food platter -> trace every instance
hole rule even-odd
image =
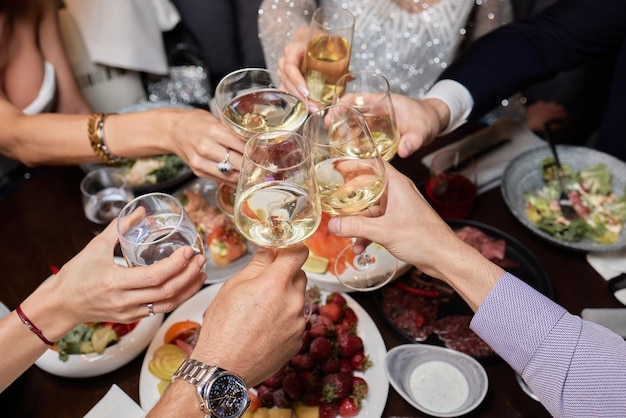
[[[549,277],[536,257],[522,244],[515,238],[496,228],[475,221],[458,219],[449,219],[448,223],[452,229],[456,230],[469,226],[477,228],[488,236],[497,240],[504,240],[506,244],[506,259],[515,264],[505,269],[543,294],[551,298],[553,297],[553,288]],[[448,317],[472,315],[472,311],[459,295],[455,293],[447,300],[441,301],[438,307],[437,320]],[[386,315],[382,307],[384,287],[373,294],[374,301],[377,308],[389,326],[407,342],[418,343],[414,338],[394,323],[390,317]],[[444,344],[435,334],[431,334],[423,343],[443,346]],[[488,360],[497,359],[497,355],[473,356],[479,360]]]
[[[619,251],[626,248],[626,232],[623,231],[618,241],[612,244],[603,244],[588,239],[577,242],[570,242],[561,240],[539,229],[530,221],[525,212],[524,195],[536,192],[543,186],[540,165],[543,159],[552,155],[549,147],[541,147],[526,152],[512,160],[504,171],[501,186],[502,195],[508,207],[515,217],[529,230],[547,241],[561,247],[582,252],[604,252]],[[562,164],[568,165],[576,172],[603,162],[608,166],[612,174],[611,186],[614,193],[621,197],[626,191],[626,163],[610,155],[586,147],[560,145],[556,147]]]
[[[162,191],[175,186],[189,179],[194,174],[188,166],[183,164],[177,172],[172,176],[155,183],[147,182],[130,186],[136,194],[140,194],[155,191]],[[167,102],[142,102],[118,110],[116,113],[130,113],[163,108],[194,109],[192,106],[183,104],[174,104]],[[126,175],[127,170],[124,166],[116,167],[111,167],[101,164],[92,163],[94,164],[84,164],[80,165],[81,169],[86,173],[96,169],[108,167],[121,172]],[[141,160],[149,161],[161,157],[146,157]]]
[[[369,385],[369,396],[364,402],[361,410],[357,417],[381,417],[387,400],[389,385],[385,370],[384,363],[387,352],[383,338],[375,323],[366,311],[353,299],[348,295],[344,295],[348,304],[355,312],[358,318],[358,334],[363,340],[365,351],[371,358],[373,365],[365,371],[362,375]],[[149,346],[143,361],[139,379],[139,397],[141,407],[146,411],[150,410],[159,398],[157,386],[159,380],[148,371],[148,364],[155,350],[163,344],[163,338],[168,328],[174,323],[189,319],[201,323],[204,311],[216,296],[222,284],[214,284],[203,289],[177,309],[171,313],[158,330]]]
[[[76,378],[83,378],[97,376],[113,371],[127,364],[140,354],[148,345],[163,322],[163,313],[154,316],[142,318],[133,330],[120,338],[119,342],[106,348],[102,354],[95,353],[83,354],[71,354],[66,362],[60,360],[57,351],[48,348],[35,363],[38,367],[47,372],[58,376]],[[120,265],[127,265],[122,257],[115,257],[115,262]]]
[[[305,270],[306,275],[310,286],[316,286],[321,290],[329,292],[352,292],[355,291],[345,286],[332,274],[328,272],[322,274],[310,272]],[[393,261],[393,256],[386,252],[379,252],[378,259],[380,265],[376,267],[377,271],[382,275],[391,270]],[[404,274],[410,269],[410,265],[400,260],[397,260],[397,270],[392,281]]]
[[[224,265],[220,265],[214,262],[205,243],[205,254],[207,259],[205,270],[207,277],[204,284],[209,284],[222,282],[226,280],[243,269],[252,259],[256,251],[256,247],[253,243],[247,242],[247,251],[245,255]],[[217,184],[212,180],[201,178],[196,178],[183,185],[172,194],[178,197],[186,190],[198,193],[213,207],[216,207],[216,196]]]

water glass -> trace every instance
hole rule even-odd
[[[169,256],[180,247],[191,246],[196,254],[204,254],[204,248],[203,243],[194,223],[177,198],[171,195],[163,193],[151,193],[137,197],[126,205],[119,214],[117,227],[122,253],[129,267],[150,265]]]
[[[99,224],[107,224],[118,216],[123,207],[134,197],[132,190],[128,187],[124,175],[117,170],[109,168],[99,168],[88,173],[83,179],[80,184],[80,188],[85,216],[92,222]]]

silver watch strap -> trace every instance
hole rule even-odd
[[[172,377],[172,381],[178,378],[180,378],[196,386],[200,384],[206,384],[214,375],[223,370],[215,366],[210,366],[197,360],[188,358],[180,366]]]

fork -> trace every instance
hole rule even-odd
[[[579,216],[575,209],[573,204],[567,192],[564,170],[563,169],[557,152],[555,143],[548,122],[544,123],[544,133],[549,145],[556,163],[558,177],[560,185],[560,195],[558,201],[562,214],[567,220],[572,221],[579,219]]]

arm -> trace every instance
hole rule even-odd
[[[113,250],[118,240],[115,220],[51,279],[43,282],[21,305],[22,310],[49,341],[56,341],[81,322],[109,321],[129,323],[147,316],[147,303],[153,303],[156,313],[168,312],[193,295],[203,284],[206,275],[200,270],[205,261],[204,255],[192,258],[193,250],[189,247],[181,248],[168,258],[148,267],[126,268],[113,263]],[[5,353],[0,359],[0,392],[35,362],[48,347],[22,323],[14,310],[0,321],[0,350]]]
[[[173,153],[177,154],[193,169],[195,174],[202,177],[211,177],[232,183],[237,181],[237,174],[241,165],[244,142],[210,112],[202,110],[156,109],[147,111],[108,116],[105,125],[105,141],[112,154],[123,157],[135,157]],[[88,115],[41,114],[28,116],[6,101],[0,100],[0,126],[11,127],[0,131],[0,153],[21,161],[28,166],[71,164],[99,162],[94,155],[87,135]],[[236,169],[226,174],[220,173],[215,164],[224,158],[227,146],[231,150],[230,161]]]
[[[300,349],[306,321],[302,314],[306,284],[306,277],[300,268],[306,259],[308,251],[304,245],[277,251],[270,250],[258,251],[253,260],[242,272],[225,282],[218,294],[205,313],[199,340],[190,357],[211,365],[215,365],[240,375],[249,387],[259,383],[280,368]],[[185,381],[175,380],[147,416],[170,416],[175,409],[180,416],[203,416],[199,408],[199,399],[194,387]]]
[[[331,218],[328,230],[343,236],[359,236],[381,244],[397,257],[415,266],[427,274],[445,281],[453,287],[476,314],[471,324],[472,328],[483,339],[516,370],[520,372],[543,403],[557,416],[590,416],[602,410],[610,416],[623,416],[626,411],[626,342],[614,333],[569,314],[564,309],[492,263],[459,238],[431,208],[410,180],[388,164],[388,199],[384,215],[379,213],[380,208],[373,208],[372,218],[359,216]]]
[[[91,112],[90,106],[83,95],[77,83],[61,40],[57,15],[57,7],[58,1],[54,0],[38,0],[41,5],[42,15],[39,27],[39,36],[38,41],[45,60],[53,64],[56,70],[58,101],[56,109],[59,113],[86,114]]]

